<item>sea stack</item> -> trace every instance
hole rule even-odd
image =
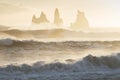
[[[75,22],[71,24],[71,28],[74,29],[84,29],[89,27],[88,21],[85,16],[84,13],[85,12],[80,12],[78,9],[76,21]]]
[[[45,14],[43,13],[45,12],[41,12],[40,17],[36,18],[35,14],[34,16],[33,14],[32,23],[39,24],[44,23],[48,23],[49,22]]]
[[[63,21],[60,17],[59,11],[58,8],[56,8],[54,14],[54,24],[58,26],[62,25],[63,23]]]

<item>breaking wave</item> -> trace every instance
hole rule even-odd
[[[117,55],[105,56],[97,57],[90,55],[89,55],[85,57],[81,60],[75,63],[71,64],[67,64],[58,62],[54,63],[46,64],[45,63],[41,61],[42,62],[37,62],[32,65],[22,64],[24,65],[17,66],[13,65],[9,65],[5,67],[1,67],[0,70],[0,79],[5,79],[5,80],[9,79],[18,80],[30,80],[28,79],[39,80],[43,79],[46,80],[62,80],[66,79],[75,80],[84,80],[82,79],[89,80],[97,80],[95,79],[104,80],[104,79],[111,80],[116,80],[120,79],[119,75],[120,73],[120,54],[118,53]],[[84,76],[87,75],[86,77]],[[6,75],[8,76],[5,76]],[[61,77],[62,76],[64,77]]]
[[[81,60],[75,63],[71,64],[67,64],[58,62],[47,64],[46,64],[43,62],[42,61],[34,63],[31,67],[31,65],[24,64],[20,66],[8,65],[7,67],[3,68],[1,66],[0,70],[2,71],[3,70],[9,72],[14,72],[19,71],[27,73],[35,71],[36,72],[46,71],[50,70],[59,71],[83,71],[94,70],[99,69],[97,70],[101,69],[99,70],[104,69],[120,69],[120,54],[116,54],[118,55],[106,56],[97,57],[90,55],[89,55],[85,57]]]
[[[120,78],[120,52],[119,48],[120,46],[120,42],[118,41],[75,41],[55,42],[50,42],[24,41],[8,39],[1,39],[0,42],[0,51],[1,57],[0,55],[1,64],[7,62],[6,66],[1,66],[0,69],[0,80],[119,80]],[[32,64],[29,64],[28,60],[29,61],[33,61]],[[51,59],[51,62],[50,63],[46,63],[46,61],[50,61]],[[16,62],[19,64],[14,64],[14,62]],[[106,54],[106,55],[103,56],[102,54]],[[101,51],[101,53],[96,51]],[[116,53],[117,54],[112,54],[112,53]],[[107,54],[108,52],[109,54],[108,56]],[[99,54],[99,56],[96,55]],[[102,51],[103,49],[103,53]]]

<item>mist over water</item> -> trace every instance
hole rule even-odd
[[[31,79],[36,80],[62,80],[66,79],[73,80],[84,80],[82,79],[90,80],[88,79],[97,80],[95,79],[101,80],[108,79],[112,80],[116,80],[120,79],[119,74],[120,76],[120,53],[119,55],[120,49],[120,42],[118,41],[69,41],[55,42],[51,42],[31,41],[23,41],[8,39],[4,39],[0,40],[0,67],[0,79],[6,79],[4,80],[11,79],[16,79],[27,80]]]
[[[89,0],[71,0],[71,2],[69,5],[70,0],[57,0],[59,1],[53,0],[24,0],[0,0],[0,80],[120,80],[120,30],[119,25],[120,27],[119,4],[119,0],[91,0],[89,3]]]
[[[2,28],[0,32],[0,80],[11,80],[9,79],[16,80],[67,80],[97,80],[95,79],[102,80],[119,80],[120,78],[120,42],[119,35],[120,33],[116,32],[98,32],[80,31],[76,31],[68,29],[59,28],[51,29],[35,29],[31,28],[31,30],[24,29],[26,30],[18,29],[14,28],[14,29],[9,28],[5,27],[7,28]]]
[[[68,80],[96,80],[96,79],[100,80],[104,80],[108,79],[113,80],[118,80],[120,79],[119,74],[120,76],[120,44],[119,33],[115,32],[108,32],[106,33],[102,32],[98,32],[78,31],[71,30],[66,28],[66,29],[61,28],[49,29],[34,29],[32,28],[29,30],[26,29],[24,30],[16,28],[13,29],[5,27],[7,28],[2,28],[0,32],[0,80],[10,80],[8,79],[17,80]]]

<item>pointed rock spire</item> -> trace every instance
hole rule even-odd
[[[38,18],[35,17],[35,15],[33,15],[32,22],[37,24],[44,23],[48,23],[49,22],[48,19],[47,19],[45,14],[43,13],[45,12],[41,12],[40,17]]]
[[[88,22],[84,14],[84,12],[80,12],[78,9],[77,14],[77,16],[76,21],[72,24],[71,25],[72,28],[75,29],[82,29],[90,27],[89,26]]]
[[[37,16],[33,15],[32,20],[32,22],[36,22],[36,17]]]
[[[48,19],[47,19],[45,14],[43,13],[45,12],[41,12],[41,14],[39,20],[40,23],[48,23],[49,22]]]
[[[60,25],[64,22],[63,21],[60,17],[59,11],[57,7],[55,10],[54,17],[54,24],[59,25]]]

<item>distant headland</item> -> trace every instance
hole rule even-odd
[[[88,20],[87,19],[84,14],[84,12],[80,12],[78,9],[76,19],[74,23],[71,23],[70,27],[75,29],[80,28],[88,28],[89,26]],[[34,14],[32,18],[32,23],[37,24],[46,23],[50,23],[50,22],[47,18],[45,13],[42,11],[39,17],[36,17]],[[53,23],[57,26],[59,26],[63,25],[63,20],[60,15],[59,10],[60,9],[56,8],[54,14],[54,19]]]

